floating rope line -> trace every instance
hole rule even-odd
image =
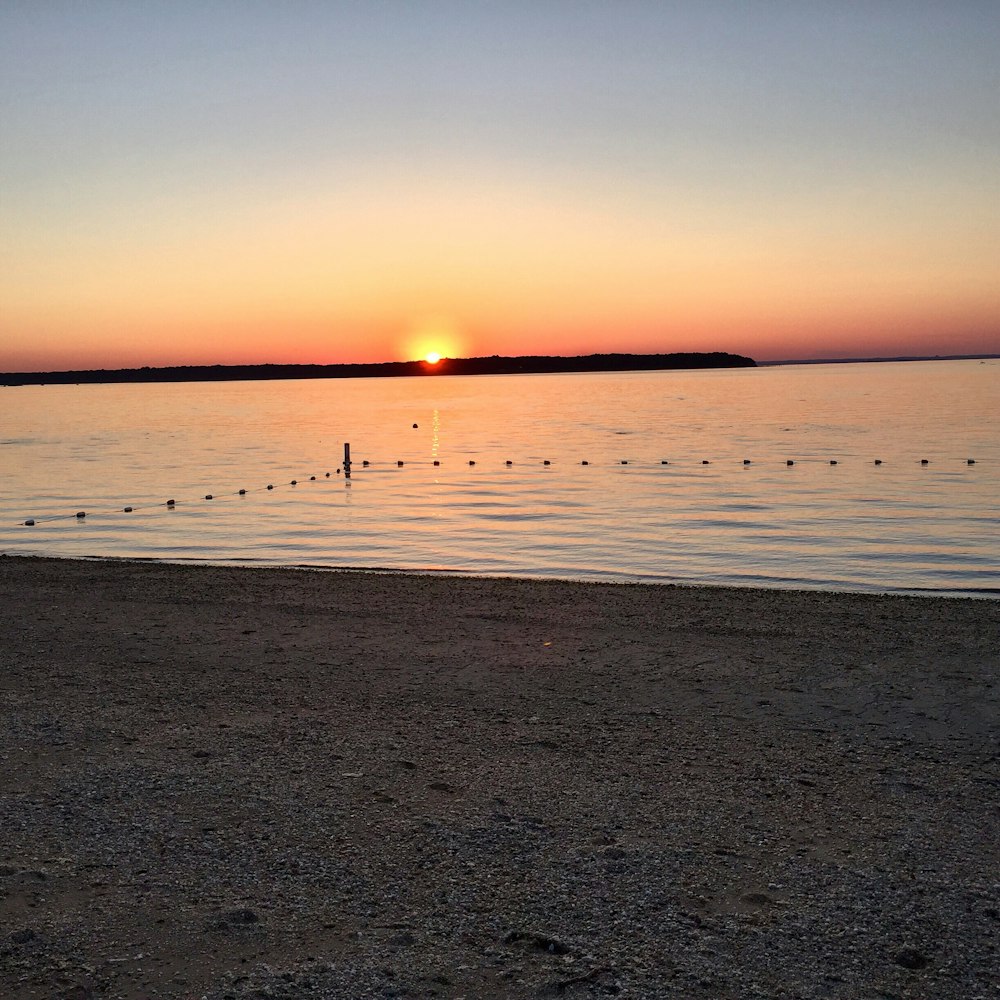
[[[398,468],[425,468],[429,466],[438,467],[442,466],[442,460],[438,459],[428,460],[400,459],[388,461],[384,463],[373,462],[366,459],[360,463],[364,469],[391,466]],[[784,459],[785,467],[792,467],[802,464],[814,464],[821,462],[832,467],[843,464],[841,459]],[[530,462],[516,463],[509,459],[504,462],[504,467],[511,468],[517,463],[521,468],[535,466],[549,467],[559,463],[549,459],[536,459]],[[631,459],[621,459],[616,461],[616,465],[637,467],[643,464]],[[682,464],[666,459],[660,459],[658,465],[680,468]],[[478,466],[481,460],[477,459],[462,460],[462,464],[472,467]],[[703,467],[715,464],[715,460],[701,459],[697,463]],[[744,468],[755,464],[754,460],[745,457],[741,463]],[[930,459],[920,459],[918,464],[923,467],[931,465]],[[969,458],[964,461],[967,466],[972,466],[978,463],[975,459]],[[885,464],[882,459],[877,458],[871,463],[877,467]],[[579,462],[579,466],[590,466],[594,464],[585,459]]]
[[[272,482],[265,486],[250,490],[243,488],[224,494],[205,494],[200,497],[179,501],[172,498],[165,501],[143,505],[130,505],[113,509],[107,508],[96,511],[78,511],[74,513],[56,514],[24,519],[19,525],[28,527],[65,520],[83,521],[92,514],[130,513],[147,511],[163,508],[174,510],[180,505],[209,502],[219,499],[272,491],[276,488]],[[798,459],[785,459],[785,467],[794,467]],[[372,468],[373,463],[365,458],[361,464],[364,469]],[[541,467],[549,467],[554,463],[549,459],[540,460]],[[923,458],[918,461],[921,467],[930,466],[930,459]],[[966,458],[965,465],[970,467],[977,464],[976,459]],[[840,466],[840,459],[828,459],[829,466]],[[426,461],[409,462],[412,466],[427,467]],[[620,459],[619,466],[635,465],[628,459]],[[742,461],[743,468],[752,465],[752,460],[745,457]],[[293,479],[286,484],[290,487],[297,487],[301,481]],[[660,459],[659,466],[668,466],[672,464],[670,460]],[[434,459],[430,464],[434,467],[441,467],[441,459]],[[402,468],[407,464],[402,460],[396,460],[395,467]],[[712,464],[711,460],[701,459],[700,466],[708,466]],[[475,467],[478,461],[470,458],[467,463],[469,467]],[[874,466],[883,466],[883,460],[878,458],[873,461]],[[318,482],[318,475],[310,475],[308,482]],[[513,467],[514,461],[507,459],[504,464],[507,468]],[[578,463],[582,466],[592,465],[587,459]],[[332,473],[326,472],[322,478],[330,480]],[[342,470],[338,466],[335,475],[340,475]],[[521,463],[523,467],[530,463]]]
[[[96,511],[79,511],[73,514],[55,514],[26,519],[19,524],[28,527],[65,520],[83,520],[92,515],[141,512],[163,508],[174,511],[180,505],[193,504],[203,501],[212,501],[223,498],[245,496],[252,493],[260,493],[275,490],[274,483],[268,485],[251,490],[244,488],[225,494],[205,494],[201,497],[178,501],[173,498],[161,502],[142,505],[130,505],[119,508],[103,508]],[[298,485],[298,480],[293,479],[287,484],[293,488]],[[312,475],[309,481],[317,482],[317,476]],[[330,478],[332,473],[326,472],[323,478]],[[340,475],[341,469],[337,467],[336,474]]]

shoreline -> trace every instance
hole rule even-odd
[[[574,586],[627,586],[719,590],[738,592],[750,591],[868,596],[873,597],[906,597],[983,601],[1000,600],[1000,587],[957,587],[953,588],[911,587],[856,589],[834,584],[806,586],[804,581],[763,583],[759,581],[743,583],[697,581],[663,577],[616,575],[589,578],[491,573],[461,569],[378,566],[330,565],[315,563],[216,562],[193,558],[165,558],[157,556],[79,555],[55,555],[0,552],[0,558],[64,562],[152,565],[217,569],[388,575],[450,579],[464,579],[563,584]]]
[[[402,361],[318,364],[306,363],[263,363],[239,365],[172,365],[156,367],[29,372],[0,372],[0,387],[61,384],[132,384],[198,382],[296,380],[322,378],[371,378],[468,376],[647,372],[652,371],[689,371],[757,367],[752,358],[722,351],[633,354],[617,352],[570,356],[533,355],[509,357],[498,356],[462,358],[441,357]]]
[[[1000,867],[995,843],[1000,605],[984,599],[635,583],[574,583],[554,580],[6,556],[0,560],[4,644],[0,796],[0,977],[13,997],[272,997],[799,996],[986,997],[995,983]]]

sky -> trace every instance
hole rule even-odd
[[[723,2],[514,0],[207,1],[7,0],[0,6],[0,371],[182,364],[327,363],[408,360],[433,351],[450,356],[726,350],[763,360],[1000,352],[1000,6],[995,0],[863,0]]]

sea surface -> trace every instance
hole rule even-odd
[[[356,567],[554,578],[1000,596],[1000,360],[783,366],[709,371],[165,384],[0,387],[0,552],[75,557],[116,557],[270,566]],[[344,442],[351,442],[352,475],[343,476]]]

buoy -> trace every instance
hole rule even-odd
[[[173,499],[168,499],[170,500],[166,501],[166,506],[171,507],[175,505],[176,501]]]
[[[967,458],[967,465],[972,465],[976,464],[976,460],[974,459],[969,458],[968,460]]]
[[[294,479],[290,481],[290,485],[293,486],[297,485],[297,480],[294,480]]]
[[[362,464],[364,468],[365,467],[369,467],[370,463],[369,460],[363,460]]]
[[[24,523],[25,526],[34,526],[35,524],[35,520],[33,519],[27,519]]]
[[[82,519],[86,517],[86,513],[85,511],[81,511],[76,513],[76,518],[81,519]]]
[[[274,489],[274,488],[273,484],[268,484],[266,488],[269,490],[269,491]]]
[[[316,476],[314,475],[310,477],[310,481],[314,481],[316,480]]]
[[[473,466],[477,463],[473,460],[469,460],[468,464],[471,466]]]
[[[214,499],[213,495],[209,494],[205,495],[204,499],[206,500],[210,500]]]
[[[133,507],[129,506],[127,506],[123,508],[123,512],[133,512]]]
[[[667,465],[669,464],[668,460],[661,460],[661,465]]]
[[[929,460],[925,459],[921,459],[920,465],[927,465],[929,464]]]
[[[836,460],[830,460],[829,464],[832,466],[834,466],[838,464],[838,461]]]
[[[330,478],[331,474],[328,472],[325,473],[325,478]]]
[[[433,463],[434,466],[440,466],[440,461],[438,460],[434,460]]]
[[[586,460],[583,460],[581,463],[582,466],[588,466],[589,464],[590,463]]]
[[[794,461],[792,460],[786,460],[786,465],[788,466],[792,466],[794,465]]]
[[[240,489],[237,494],[241,496],[246,495],[246,489]]]
[[[512,460],[506,460],[505,465],[508,466],[512,466],[513,463]]]
[[[552,463],[548,460],[544,460],[543,463],[543,465],[548,466]]]
[[[625,460],[621,460],[621,465],[627,465],[629,461]]]
[[[746,466],[751,464],[751,460],[747,459],[743,459],[743,465]]]
[[[413,429],[417,429],[418,428],[418,424],[417,423],[413,423],[412,426]]]
[[[709,460],[702,460],[701,464],[703,465],[707,465],[711,463],[710,462]]]
[[[873,461],[876,466],[880,466],[882,463],[881,459],[877,459]]]
[[[398,460],[397,463],[397,467],[402,467],[404,464],[405,463],[401,460]]]

